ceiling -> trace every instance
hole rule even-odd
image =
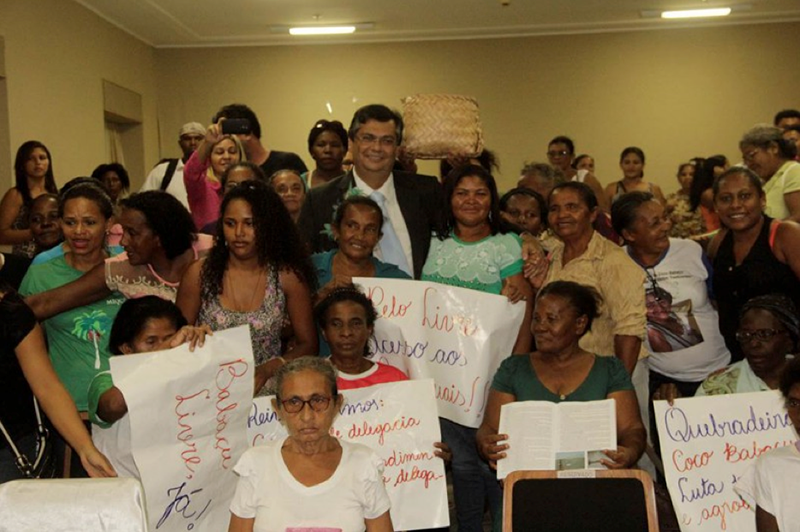
[[[737,3],[727,3],[723,0],[366,0],[336,1],[332,0],[74,0],[147,44],[157,47],[280,45],[306,43],[345,43],[477,38],[658,29],[704,25],[800,21],[800,0],[747,0]],[[286,27],[293,25],[333,25],[343,23],[374,23],[373,29],[346,36],[311,37],[295,37],[272,31],[271,26]],[[643,17],[642,11],[728,6],[735,10],[729,17],[689,22]]]

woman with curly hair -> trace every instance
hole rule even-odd
[[[191,265],[182,279],[176,302],[189,323],[206,323],[215,331],[249,323],[256,364],[256,394],[284,362],[282,354],[292,358],[317,355],[317,339],[312,312],[312,296],[316,283],[314,270],[294,224],[280,198],[267,184],[256,181],[247,181],[229,191],[223,199],[217,231],[218,238],[208,257]],[[281,332],[286,319],[291,322],[295,341],[290,352],[282,353]]]
[[[29,227],[29,212],[34,199],[45,193],[57,194],[58,190],[54,178],[50,153],[45,145],[37,141],[29,141],[22,144],[17,152],[14,165],[15,179],[15,186],[9,189],[0,202],[0,245],[13,245],[12,254],[33,258],[36,252],[36,245]]]
[[[28,297],[25,301],[34,311],[38,319],[45,319],[73,308],[89,304],[104,299],[113,291],[119,292],[127,298],[136,298],[148,295],[154,295],[171,301],[175,300],[179,283],[189,264],[204,256],[213,244],[213,237],[202,234],[195,234],[194,223],[189,212],[178,199],[166,192],[153,190],[134,194],[121,202],[122,210],[119,220],[123,233],[121,243],[125,252],[101,263],[76,280],[61,287]]]

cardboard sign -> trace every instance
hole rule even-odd
[[[511,354],[525,313],[525,303],[511,304],[506,297],[468,289],[427,282],[369,278],[353,278],[354,283],[361,285],[382,317],[376,323],[374,338],[370,342],[370,347],[375,359],[397,367],[406,372],[411,379],[431,378],[435,381],[439,415],[457,423],[474,428],[480,427],[491,382],[501,362]]]
[[[254,382],[254,364],[248,326],[218,332],[207,337],[203,348],[191,353],[186,345],[164,352],[112,357],[111,368],[116,386],[122,391],[128,406],[131,429],[131,449],[145,491],[150,530],[162,532],[211,531],[227,530],[230,518],[229,506],[238,480],[232,469],[247,448],[246,425],[252,402]]]
[[[666,478],[679,523],[683,532],[711,531],[750,532],[755,531],[755,509],[735,491],[745,471],[759,455],[777,447],[793,444],[797,437],[789,420],[780,393],[775,391],[677,399],[671,408],[666,401],[655,401],[654,406]]]

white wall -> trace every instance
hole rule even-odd
[[[33,138],[45,143],[52,153],[55,176],[60,184],[78,175],[86,175],[106,159],[103,106],[103,79],[110,81],[142,95],[145,164],[150,166],[158,160],[156,100],[155,50],[108,23],[74,2],[63,0],[1,0],[0,5],[0,33],[5,39],[5,72],[7,79],[11,160],[20,144]],[[1,182],[10,183],[12,169],[4,167],[0,171]],[[139,183],[144,177],[132,176]]]
[[[499,152],[502,166],[501,188],[512,185],[524,160],[544,160],[548,140],[557,134],[568,134],[577,142],[577,151],[593,153],[598,161],[598,175],[604,183],[621,178],[617,164],[620,151],[628,145],[640,145],[648,155],[646,176],[670,191],[678,187],[674,177],[678,164],[694,156],[721,152],[736,159],[739,136],[753,123],[770,120],[777,110],[787,107],[800,108],[800,69],[791,61],[800,45],[800,23],[788,23],[697,29],[485,40],[318,46],[161,49],[156,52],[163,152],[175,153],[177,128],[189,119],[207,122],[219,106],[233,102],[248,103],[260,116],[267,146],[296,151],[310,163],[306,148],[307,133],[317,118],[330,118],[324,104],[331,102],[335,118],[348,124],[354,110],[362,104],[380,102],[399,107],[401,98],[414,93],[444,92],[474,95],[481,104],[487,146]]]

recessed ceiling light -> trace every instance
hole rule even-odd
[[[350,34],[356,32],[356,26],[352,25],[347,26],[319,26],[297,27],[293,27],[289,28],[289,33],[292,35],[323,35],[346,34]]]
[[[731,7],[724,7],[722,8],[713,8],[688,10],[670,11],[663,11],[661,14],[661,18],[671,19],[682,18],[690,18],[711,17],[728,16],[731,12]]]

